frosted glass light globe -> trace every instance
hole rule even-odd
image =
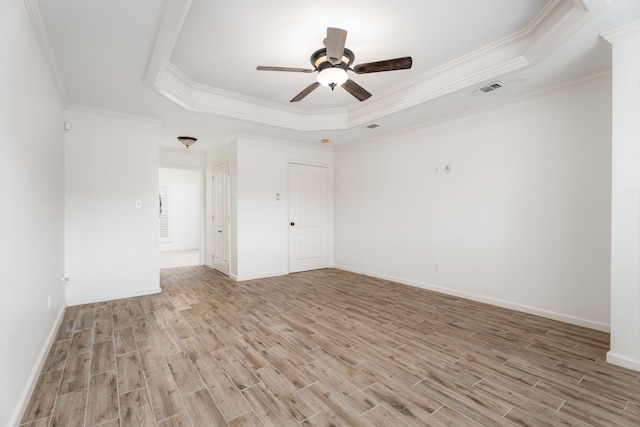
[[[318,73],[317,80],[320,84],[326,87],[331,87],[332,84],[336,86],[340,86],[346,82],[348,78],[347,72],[343,68],[335,67],[329,67],[322,70]]]

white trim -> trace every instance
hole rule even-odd
[[[129,113],[82,105],[76,104],[70,104],[66,109],[72,112],[88,113],[93,114],[112,117],[139,122],[146,122],[152,125],[162,126],[165,120],[148,116]]]
[[[345,129],[348,117],[347,110],[343,108],[316,110],[314,112],[302,111],[295,108],[268,102],[254,98],[198,84],[188,77],[172,64],[168,63],[160,77],[152,86],[160,93],[184,108],[191,111],[219,115],[302,131],[336,129]]]
[[[205,151],[205,159],[206,167],[212,166],[211,163],[210,154],[214,151],[223,148],[227,144],[231,143],[237,140],[238,136],[234,131],[224,138],[215,142],[209,147]]]
[[[190,8],[192,0],[168,0],[157,39],[145,77],[146,84],[188,110],[231,117],[301,131],[350,129],[391,114],[425,103],[434,99],[528,66],[539,61],[551,52],[570,35],[609,4],[609,0],[551,0],[525,28],[499,40],[433,69],[407,82],[376,95],[375,99],[347,108],[326,109],[311,111],[273,103],[206,86],[194,81],[169,62],[171,54]]]
[[[26,382],[26,384],[18,400],[18,404],[12,417],[11,426],[18,427],[29,402],[47,358],[52,347],[63,319],[66,306],[63,305],[57,315],[54,323],[49,333],[39,354]]]
[[[48,32],[41,13],[38,0],[24,0],[25,7],[29,16],[37,39],[39,43],[52,78],[63,106],[67,106],[69,101],[62,76]]]
[[[640,20],[638,20],[621,27],[605,32],[600,35],[603,39],[612,44],[622,41],[635,36],[640,32]]]
[[[240,132],[235,132],[230,137],[231,139],[236,138],[242,138],[253,139],[280,145],[289,146],[300,148],[301,147],[300,142],[298,142],[282,138],[276,138],[255,134]],[[317,144],[319,145],[314,145],[304,146],[305,149],[310,149],[320,151],[332,151],[335,149],[330,146],[323,144],[324,145]],[[226,143],[226,140],[222,141]]]
[[[152,51],[144,78],[145,83],[150,86],[154,87],[167,64],[183,25],[191,6],[192,0],[169,0],[166,1],[161,23],[160,24],[154,47]]]
[[[133,291],[129,292],[121,293],[107,293],[96,296],[91,298],[87,298],[67,299],[67,306],[69,307],[79,305],[103,302],[107,301],[150,295],[161,293],[161,288],[158,286],[157,288]]]
[[[637,371],[640,371],[640,360],[632,359],[628,357],[609,351],[606,356],[606,361],[612,364],[619,366]]]
[[[451,289],[427,283],[419,282],[350,267],[342,265],[336,265],[335,268],[355,273],[362,274],[373,277],[440,293],[447,295],[458,297],[509,309],[571,324],[605,332],[609,332],[611,325],[552,311],[529,306],[504,300]]]
[[[206,206],[206,199],[207,195],[211,195],[211,214],[207,219],[207,212],[205,207],[204,239],[205,251],[205,258],[209,258],[208,255],[211,255],[210,263],[212,269],[221,273],[229,277],[232,270],[232,263],[237,261],[234,257],[232,246],[234,239],[232,224],[235,224],[232,216],[231,167],[232,162],[229,156],[221,159],[214,159],[216,162],[211,165],[210,175],[211,179],[211,186],[209,191],[205,190],[204,198]],[[226,165],[228,204],[226,213],[227,217],[228,237],[228,263],[227,261],[228,270],[226,273],[215,268],[215,253],[217,234],[215,230],[215,214],[217,206],[216,203],[218,195],[215,180],[216,169]],[[207,224],[211,224],[209,226],[211,233],[210,245],[212,249],[211,254],[206,254],[207,240]]]
[[[253,280],[263,279],[282,276],[285,276],[289,274],[288,272],[276,272],[276,273],[264,275],[246,276],[239,276],[231,275],[227,277],[229,277],[235,281],[239,282]],[[223,274],[225,273],[220,273]]]
[[[410,132],[430,127],[442,123],[446,123],[464,117],[518,103],[523,101],[557,93],[594,82],[603,79],[611,77],[611,71],[607,70],[593,75],[561,83],[515,97],[499,101],[476,108],[472,108],[464,111],[451,114],[391,132],[386,134],[373,136],[350,144],[331,148],[335,152],[353,149],[361,146],[370,143],[392,139],[395,136],[403,135]]]

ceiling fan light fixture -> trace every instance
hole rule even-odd
[[[337,86],[341,86],[343,84],[348,80],[348,76],[346,70],[342,68],[338,67],[327,67],[320,71],[317,76],[317,81],[322,85],[326,87],[331,87],[332,89]]]
[[[347,31],[339,28],[327,27],[327,36],[324,42],[325,47],[317,50],[311,55],[310,59],[313,69],[307,68],[277,67],[271,66],[258,66],[256,70],[310,73],[317,72],[317,79],[294,97],[289,102],[299,102],[321,85],[334,90],[336,86],[340,86],[360,101],[365,101],[373,95],[354,81],[349,79],[347,71],[352,71],[359,74],[375,73],[389,71],[410,69],[412,65],[412,57],[398,58],[361,64],[351,67],[355,59],[354,53],[345,47]]]

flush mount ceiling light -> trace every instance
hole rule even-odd
[[[186,146],[187,149],[197,141],[197,138],[185,136],[180,136],[176,138],[182,143],[182,144]]]

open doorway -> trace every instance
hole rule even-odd
[[[201,254],[203,230],[203,200],[202,171],[198,169],[184,169],[161,167],[159,171],[160,207],[160,269],[199,265],[203,263]]]

